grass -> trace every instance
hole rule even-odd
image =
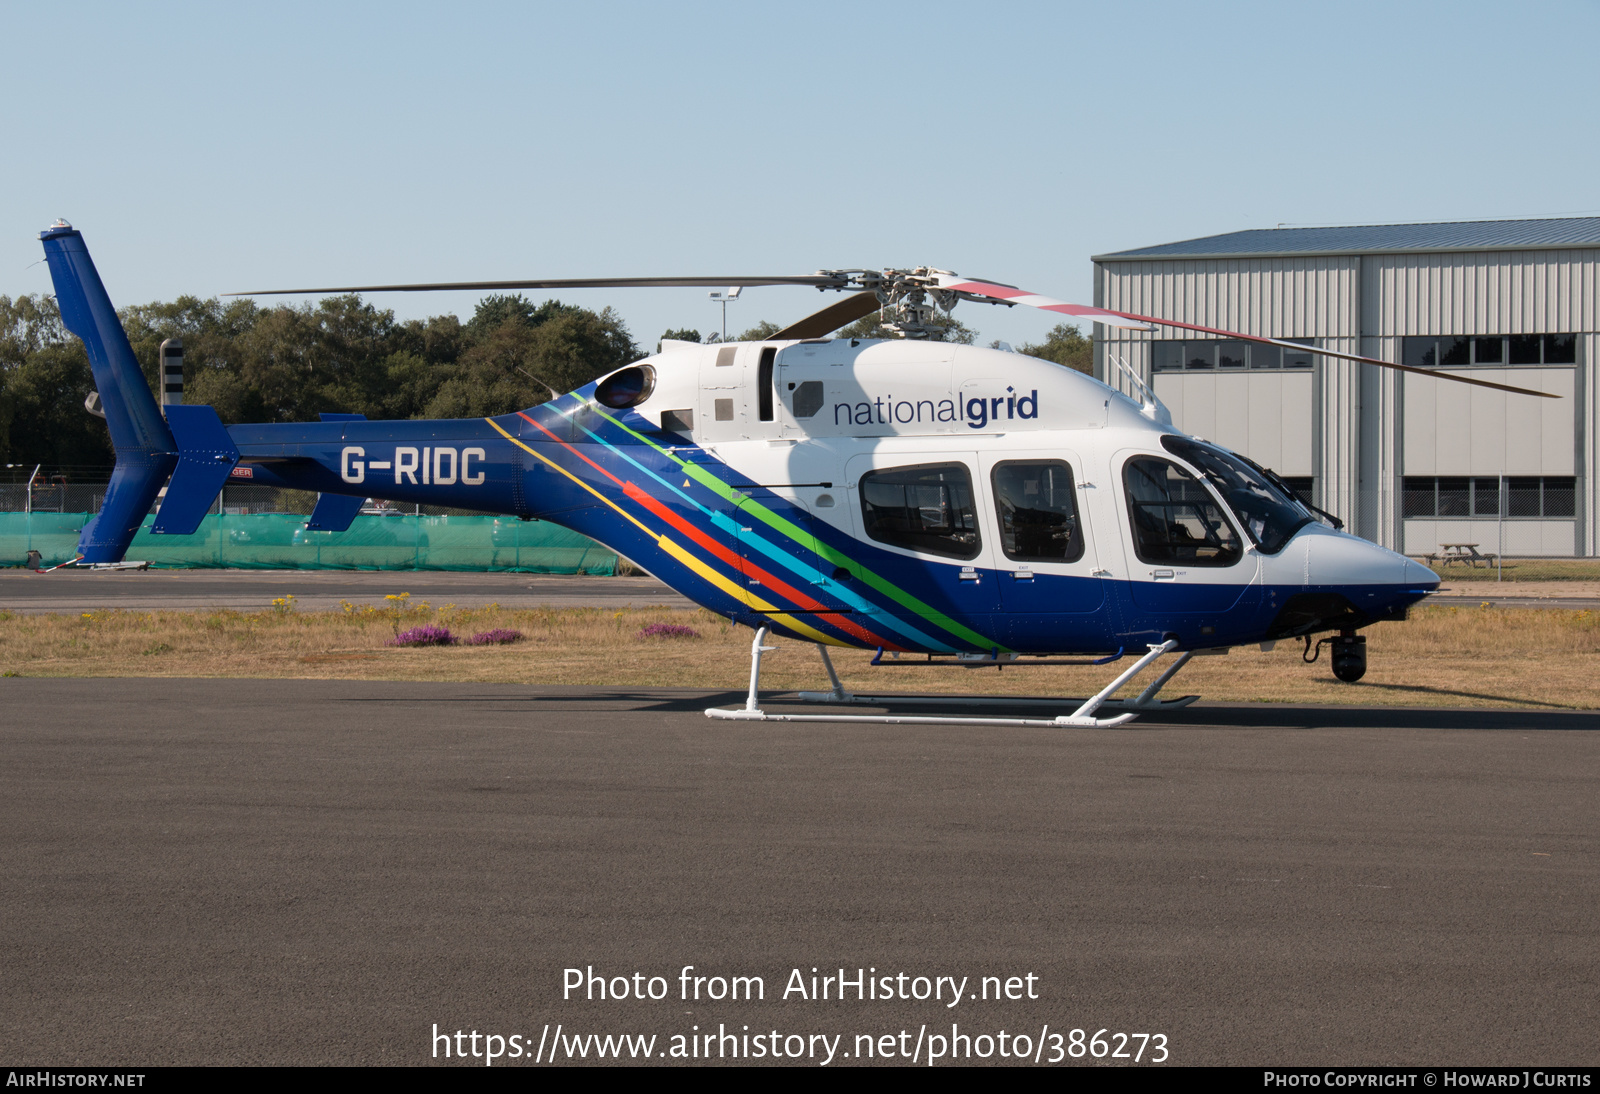
[[[1435,573],[1452,583],[1471,581],[1480,582],[1494,582],[1501,578],[1505,583],[1537,581],[1600,581],[1600,558],[1559,559],[1531,558],[1527,559],[1505,559],[1499,571],[1495,566],[1468,567],[1462,564],[1446,566],[1435,564],[1431,567]]]
[[[343,611],[305,612],[282,606],[260,612],[97,612],[80,615],[25,615],[0,612],[0,676],[245,677],[463,681],[637,687],[686,687],[741,690],[747,679],[752,632],[704,610],[468,609],[412,604],[402,593],[378,605],[347,605]],[[1325,651],[1317,665],[1302,664],[1299,643],[1280,643],[1271,653],[1244,646],[1226,656],[1196,657],[1175,682],[1172,694],[1196,692],[1211,700],[1600,710],[1600,613],[1588,611],[1429,607],[1414,611],[1410,621],[1369,627],[1369,674],[1355,686],[1333,680]],[[847,687],[860,691],[1082,696],[1099,689],[1116,667],[1042,666],[1006,669],[872,668],[870,651],[837,650],[833,656]],[[819,656],[808,645],[780,640],[763,665],[763,691],[826,688]],[[398,633],[425,624],[447,626],[458,635],[500,629],[522,631],[524,640],[509,645],[406,648],[389,645]],[[657,624],[692,628],[700,637],[639,637]]]

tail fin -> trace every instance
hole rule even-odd
[[[177,447],[144,378],[126,336],[79,232],[62,223],[40,234],[65,327],[84,341],[116,455],[116,465],[100,513],[84,527],[77,547],[83,562],[119,562],[177,461]]]

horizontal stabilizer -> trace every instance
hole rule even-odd
[[[152,529],[154,533],[184,535],[195,532],[240,458],[240,453],[212,407],[203,405],[168,405],[167,420],[179,451],[178,461]]]
[[[305,526],[308,530],[317,531],[340,532],[348,530],[365,499],[361,497],[321,493]],[[322,422],[349,421],[367,421],[364,414],[323,411],[319,416]]]
[[[348,529],[365,501],[363,497],[321,493],[306,525],[307,530],[319,531],[342,532]]]

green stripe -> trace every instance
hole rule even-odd
[[[698,464],[683,460],[603,411],[598,411],[622,430],[680,465],[690,477],[739,508],[744,501],[749,503],[745,508],[771,527],[804,547],[808,546],[818,556],[847,570],[873,588],[920,615],[931,620],[947,631],[983,649],[997,648],[1009,652],[1008,647],[997,646],[992,639],[973,631],[923,602],[855,561],[823,543],[755,500],[731,487]]]

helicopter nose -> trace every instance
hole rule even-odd
[[[1402,583],[1408,587],[1431,592],[1439,587],[1441,581],[1439,575],[1429,568],[1411,559],[1402,557],[1403,569]]]
[[[1367,596],[1376,596],[1381,600],[1387,590],[1392,590],[1411,600],[1438,587],[1440,579],[1432,570],[1375,543],[1347,533],[1316,529],[1304,535],[1304,580],[1307,585],[1328,586],[1368,587]]]
[[[1313,585],[1356,586],[1380,584],[1386,585],[1412,576],[1402,567],[1412,565],[1409,561],[1374,543],[1348,533],[1311,529],[1309,534],[1304,536],[1306,576],[1306,584]]]

